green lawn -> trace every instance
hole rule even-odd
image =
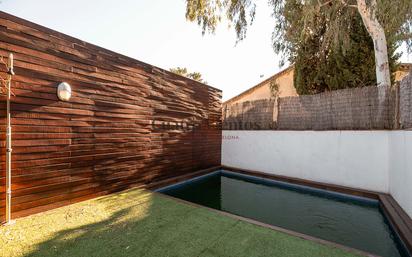
[[[135,189],[124,192],[110,195],[53,210],[17,220],[16,225],[0,227],[0,256],[37,256],[41,257],[54,256],[79,256],[83,257],[96,256],[100,257],[111,256],[190,256],[220,256],[248,257],[259,256],[302,256],[306,257],[315,256],[354,256],[349,253],[295,237],[224,216],[209,210],[184,204],[141,189]]]

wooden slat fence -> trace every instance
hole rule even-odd
[[[29,214],[140,185],[214,166],[220,165],[221,147],[221,91],[150,65],[90,44],[10,15],[0,11],[0,55],[6,56],[13,51],[15,58],[15,73],[12,84],[14,95],[12,102],[13,149],[12,165],[13,197],[12,213],[16,217]],[[5,190],[5,98],[1,96],[0,111],[1,156],[0,169],[0,219],[4,220]],[[72,85],[73,95],[69,102],[58,101],[56,94],[57,85],[64,80]],[[4,75],[4,66],[0,75]]]

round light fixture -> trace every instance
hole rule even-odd
[[[63,82],[59,84],[57,90],[57,95],[60,100],[65,101],[69,101],[71,97],[72,89],[71,91],[71,87],[67,82]]]

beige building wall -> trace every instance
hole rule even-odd
[[[279,87],[278,96],[279,97],[297,96],[298,95],[294,86],[294,67],[293,65],[280,72],[262,82],[255,86],[234,97],[223,103],[223,106],[230,106],[238,103],[266,99],[274,99],[274,98],[270,89],[270,85],[273,80],[276,82]],[[400,81],[411,72],[412,68],[412,64],[408,63],[403,63],[399,65],[399,70],[395,72],[395,81],[398,82]]]
[[[412,64],[408,63],[409,64],[400,64],[399,69],[399,70],[394,73],[395,77],[395,82],[399,82],[411,72],[412,68]]]
[[[279,87],[278,95],[279,97],[296,96],[298,95],[294,86],[293,80],[294,72],[293,66],[291,66],[262,82],[248,90],[233,98],[225,102],[224,105],[231,105],[242,102],[258,100],[274,98],[271,91],[270,86],[271,82],[274,80]]]

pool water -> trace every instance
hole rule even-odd
[[[286,183],[269,180],[223,171],[164,188],[158,191],[174,197],[255,220],[337,243],[385,257],[391,257],[408,256],[390,227],[386,219],[380,210],[378,201],[350,196]]]

